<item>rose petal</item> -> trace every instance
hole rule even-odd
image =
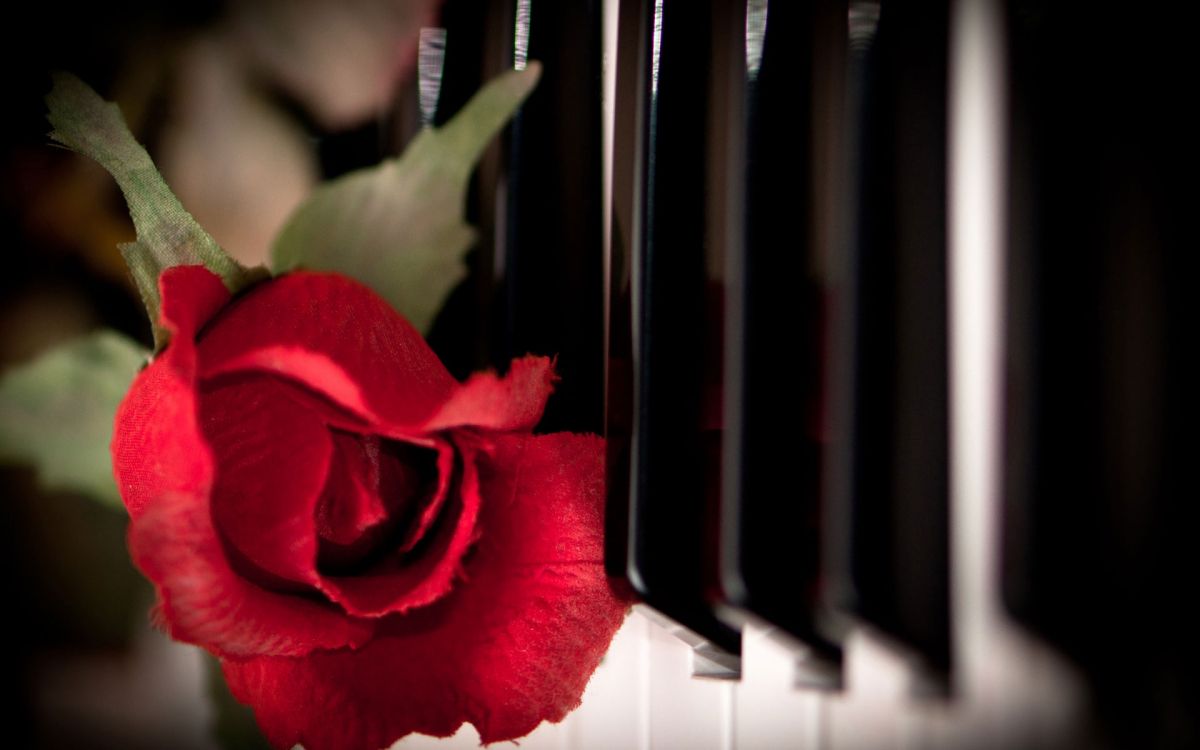
[[[167,349],[139,375],[117,413],[113,441],[114,471],[132,519],[128,542],[134,562],[154,584],[160,597],[161,621],[175,639],[201,645],[221,655],[253,654],[304,655],[318,648],[356,647],[372,636],[374,624],[349,618],[334,607],[298,597],[273,594],[251,584],[232,570],[213,524],[208,500],[214,474],[212,453],[198,424],[195,391],[195,348],[192,343],[195,333],[230,298],[219,278],[201,267],[169,268],[160,278],[162,323],[173,335]]]
[[[316,581],[317,537],[315,510],[333,457],[330,433],[318,414],[306,409],[289,394],[299,388],[273,377],[255,375],[206,386],[201,392],[200,409],[204,435],[214,454],[216,473],[209,499],[215,527],[236,552],[244,574],[261,584],[277,583],[271,577],[308,585]]]
[[[467,564],[468,580],[436,604],[385,621],[384,631],[359,651],[318,652],[305,659],[254,658],[225,660],[222,665],[234,695],[254,708],[260,725],[273,745],[286,748],[300,742],[309,750],[385,747],[412,731],[448,737],[466,720],[475,725],[485,743],[523,736],[544,720],[559,721],[575,706],[628,608],[613,592],[603,572],[603,442],[595,437],[556,434],[536,437],[498,436],[491,454],[480,459],[481,535]]]
[[[159,620],[174,639],[199,645],[224,656],[271,654],[282,656],[302,656],[318,649],[356,647],[370,639],[375,624],[350,618],[329,604],[302,597],[268,592],[246,580],[230,567],[208,511],[206,497],[174,492],[157,498],[131,526],[129,536],[130,553],[135,563],[157,587],[161,610]]]
[[[332,434],[334,450],[332,465],[321,494],[316,517],[319,538],[339,545],[348,546],[358,542],[365,533],[387,520],[390,511],[381,494],[382,474],[380,454],[382,450],[382,440],[374,436],[360,436],[336,430]]]
[[[223,373],[251,370],[268,371],[292,378],[362,417],[399,428],[420,425],[449,398],[458,385],[418,332],[371,289],[341,275],[300,272],[283,275],[250,291],[222,312],[219,323],[204,334],[198,346],[204,379]]]
[[[392,552],[407,552],[423,537],[445,500],[453,473],[454,455],[452,447],[442,439],[430,439],[428,446],[384,440],[374,435],[357,435],[334,429],[333,433],[335,446],[335,461],[323,490],[316,517],[319,538],[319,569],[328,573],[328,568],[361,568],[363,561],[384,546],[390,546]]]
[[[410,556],[396,555],[384,560],[368,571],[352,576],[323,576],[317,587],[352,615],[375,617],[391,613],[400,613],[430,604],[449,592],[463,557],[474,540],[480,501],[475,449],[468,443],[460,446],[460,467],[456,483],[452,482],[454,456],[444,443],[439,446],[439,486],[434,498],[416,526],[420,535],[433,523],[438,531]],[[416,538],[410,535],[396,552],[404,553],[416,545]]]
[[[470,377],[426,424],[424,428],[431,431],[460,426],[475,426],[504,431],[531,430],[540,420],[556,379],[551,360],[547,357],[528,356],[513,360],[508,373],[501,379],[493,373],[479,373]]]
[[[206,492],[211,478],[209,458],[196,428],[194,388],[195,378],[195,349],[192,343],[196,332],[231,296],[219,278],[199,265],[170,268],[159,279],[161,303],[160,324],[172,333],[172,342],[163,353],[138,375],[117,411],[111,448],[116,481],[130,515],[135,520],[154,499],[168,492]]]
[[[424,539],[427,533],[438,518],[448,496],[454,473],[455,455],[453,447],[443,439],[435,439],[434,445],[438,451],[437,467],[438,483],[434,492],[413,522],[398,547],[398,551],[402,553],[408,552]]]

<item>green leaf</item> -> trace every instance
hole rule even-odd
[[[427,331],[448,294],[467,274],[463,258],[475,242],[475,232],[464,220],[464,204],[469,178],[484,149],[503,127],[537,83],[541,66],[533,62],[523,71],[509,71],[490,82],[445,126],[420,132],[401,157],[347,175],[322,186],[291,216],[273,247],[272,267],[277,273],[300,267],[339,272],[357,279],[377,291],[422,332]]]
[[[220,277],[233,293],[262,277],[263,273],[246,269],[233,260],[191,217],[168,187],[145,150],[133,137],[116,105],[105,101],[83,81],[69,74],[55,74],[53,87],[46,99],[49,120],[54,129],[50,138],[96,161],[114,177],[125,197],[137,234],[137,241],[121,246],[122,254],[132,273],[151,320],[157,350],[166,344],[166,332],[158,326],[160,302],[157,282],[160,274],[167,268],[182,265],[202,265]]]
[[[109,447],[116,410],[140,367],[146,362],[149,353],[138,344],[114,331],[101,331],[66,344],[0,376],[0,461],[34,464],[45,487],[72,490],[88,494],[118,508],[123,506],[113,476]]]

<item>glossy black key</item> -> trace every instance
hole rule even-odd
[[[836,664],[841,650],[816,632],[821,558],[822,476],[825,459],[826,272],[831,228],[826,207],[836,184],[833,156],[835,131],[821,126],[840,111],[835,84],[844,65],[847,6],[836,2],[797,3],[750,0],[745,9],[744,33],[736,64],[743,102],[742,193],[734,198],[741,210],[741,241],[731,249],[732,271],[728,310],[734,334],[727,343],[726,380],[728,391],[725,489],[722,499],[721,571],[723,588],[731,603],[780,627]]]
[[[711,173],[710,145],[712,30],[712,5],[691,0],[622,3],[622,33],[637,36],[621,38],[622,55],[636,55],[637,64],[619,62],[618,89],[635,91],[634,112],[618,113],[619,124],[633,125],[637,132],[616,135],[618,150],[631,141],[637,154],[628,167],[616,170],[633,181],[621,193],[628,198],[628,213],[615,205],[618,239],[614,267],[610,377],[610,519],[627,518],[626,533],[608,548],[609,569],[624,575],[648,604],[730,653],[740,652],[740,632],[717,619],[710,601],[716,590],[717,501],[720,485],[721,437],[721,340],[724,288],[713,260],[708,202]]]
[[[477,230],[479,239],[474,249],[465,257],[468,275],[448,298],[427,337],[431,345],[451,372],[461,379],[488,367],[498,367],[492,358],[494,330],[493,309],[498,284],[494,273],[496,165],[494,155],[485,155],[468,188],[465,209],[466,220]],[[487,80],[499,73],[502,64],[487,65],[485,50],[506,40],[511,45],[511,28],[502,24],[487,0],[446,0],[440,11],[440,27],[445,29],[444,52],[440,87],[434,117],[434,126],[440,126],[452,119]],[[420,92],[414,90],[410,92],[410,109],[416,110]],[[420,114],[414,110],[409,119],[420,128]],[[412,88],[416,89],[420,83],[414,80]]]
[[[1077,663],[1086,675],[1111,747],[1200,747],[1200,619],[1190,602],[1200,564],[1200,510],[1194,468],[1195,416],[1193,392],[1197,377],[1190,355],[1195,346],[1195,137],[1200,124],[1186,92],[1195,88],[1194,31],[1156,9],[1129,4],[1107,7],[1011,2],[1009,8],[1010,111],[1009,244],[1007,337],[1007,421],[1003,561],[1004,595],[1011,612]]]
[[[844,258],[846,282],[839,344],[848,352],[836,382],[844,391],[838,426],[841,458],[837,509],[831,516],[833,602],[884,631],[921,657],[931,677],[948,677],[951,657],[949,583],[949,516],[947,434],[946,147],[948,27],[948,4],[885,4],[851,3],[849,105],[852,118],[848,257]]]
[[[543,63],[540,82],[514,118],[507,150],[504,199],[504,234],[498,238],[496,273],[502,280],[498,311],[497,364],[528,353],[555,356],[559,380],[538,430],[601,433],[604,419],[604,288],[602,138],[601,0],[558,2],[551,0],[515,0],[509,14],[513,66],[520,68],[534,59]]]
[[[498,161],[486,154],[467,199],[467,217],[480,231],[480,242],[468,259],[470,274],[449,300],[429,337],[453,373],[461,377],[488,366],[504,372],[513,358],[533,354],[555,357],[559,379],[538,431],[602,432],[604,415],[604,265],[602,224],[601,63],[600,1],[564,3],[529,0],[495,3],[478,0],[449,0],[441,12],[446,31],[443,85],[436,120],[439,125],[454,115],[487,79],[535,60],[542,63],[541,79],[502,137]]]

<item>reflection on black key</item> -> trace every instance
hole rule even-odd
[[[948,564],[949,550],[947,425],[946,136],[948,4],[853,3],[850,14],[852,143],[850,240],[845,320],[840,335],[850,340],[849,372],[841,385],[852,389],[842,416],[849,454],[842,466],[840,508],[832,519],[841,549],[835,551],[835,602],[913,649],[935,676],[948,676],[951,655]]]
[[[627,266],[615,258],[609,433],[612,519],[628,514],[627,536],[608,550],[610,568],[624,575],[649,604],[732,654],[740,651],[740,634],[717,619],[708,600],[715,584],[716,502],[720,486],[721,426],[721,333],[723,286],[705,262],[708,248],[706,182],[709,176],[708,135],[712,7],[694,0],[622,3],[622,32],[638,34],[635,45],[626,37],[621,40],[622,55],[637,55],[638,65],[621,64],[620,73],[632,72],[637,82],[618,77],[618,88],[636,86],[641,130],[633,140],[641,156],[625,173],[638,185],[632,194],[633,215],[617,215],[617,221],[632,222]],[[631,282],[624,297],[620,274],[627,268]],[[631,427],[632,442],[622,441],[621,428]],[[628,377],[632,388],[622,388],[622,377]],[[618,134],[618,147],[630,140]]]
[[[1009,6],[1011,153],[1007,338],[1007,420],[1003,566],[1004,595],[1010,611],[1080,665],[1093,690],[1096,711],[1115,747],[1199,747],[1200,738],[1200,618],[1192,606],[1200,557],[1200,506],[1195,477],[1195,411],[1188,409],[1198,377],[1189,358],[1195,347],[1195,137],[1200,130],[1189,92],[1195,89],[1194,31],[1148,6],[1072,7],[1013,1]]]
[[[734,270],[728,313],[733,321],[726,380],[729,395],[725,494],[722,499],[721,571],[723,588],[734,604],[774,624],[813,647],[825,660],[840,662],[840,649],[817,634],[815,619],[820,578],[822,465],[824,456],[825,268],[819,241],[818,193],[831,188],[830,172],[817,173],[820,155],[834,150],[819,122],[837,106],[816,76],[836,76],[845,52],[846,4],[749,1],[746,10],[743,57],[736,61],[744,92],[744,191],[741,247],[731,251]]]

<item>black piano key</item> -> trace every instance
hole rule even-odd
[[[490,36],[500,32],[491,30],[489,4],[486,0],[445,0],[440,10],[439,24],[445,31],[443,50],[441,81],[433,113],[433,124],[440,127],[453,118],[494,72],[485,71],[484,53]]]
[[[817,76],[837,76],[845,54],[846,4],[837,2],[769,3],[750,0],[744,21],[744,55],[736,61],[744,100],[742,243],[730,253],[733,267],[729,310],[734,334],[727,344],[727,474],[722,505],[721,567],[723,589],[731,603],[770,622],[808,644],[826,660],[840,662],[840,649],[818,633],[817,620],[821,568],[822,469],[825,456],[825,399],[826,261],[821,243],[818,194],[831,188],[830,171],[817,172],[822,153],[831,153],[830,132],[819,126],[838,106]]]
[[[460,378],[487,366],[503,372],[514,358],[530,353],[555,357],[559,379],[538,431],[602,432],[604,415],[604,265],[602,220],[601,69],[600,2],[561,3],[527,0],[493,4],[484,0],[449,0],[442,8],[441,22],[446,29],[444,73],[435,124],[449,120],[485,81],[522,62],[541,61],[542,78],[501,139],[498,161],[486,154],[467,199],[466,216],[480,231],[480,243],[468,257],[469,277],[452,294],[428,338],[453,373]]]
[[[539,428],[543,431],[602,432],[604,417],[604,294],[601,9],[601,0],[565,3],[548,0],[517,0],[508,15],[514,65],[536,60],[543,64],[540,82],[512,121],[507,153],[504,199],[505,222],[496,269],[502,285],[498,301],[497,365],[530,352],[556,356],[556,370],[560,378]]]
[[[1006,433],[1002,582],[1005,602],[1013,615],[1072,659],[1086,676],[1112,747],[1200,747],[1200,618],[1190,606],[1200,559],[1200,505],[1194,477],[1194,411],[1184,407],[1198,378],[1188,357],[1194,346],[1194,211],[1197,117],[1185,92],[1194,90],[1195,54],[1191,28],[1134,4],[1106,7],[1010,2],[1008,9],[1010,132]]]
[[[632,249],[635,244],[635,230],[641,219],[640,181],[644,165],[644,152],[642,120],[645,114],[643,88],[646,84],[645,14],[641,9],[646,0],[621,0],[618,10],[618,47],[614,65],[615,87],[613,107],[611,201],[611,242],[608,273],[609,292],[605,419],[607,486],[608,494],[605,519],[605,567],[609,576],[624,579],[628,576],[630,480],[632,453],[634,369],[632,309]]]
[[[948,12],[947,3],[909,4],[852,3],[849,21],[850,51],[849,106],[852,118],[849,235],[841,345],[849,347],[848,370],[838,374],[838,386],[850,389],[840,416],[841,449],[846,451],[838,478],[839,504],[831,519],[834,605],[848,610],[910,648],[924,663],[929,677],[948,677],[951,657],[949,584],[948,397],[946,258],[946,152]]]
[[[464,210],[466,220],[479,232],[479,241],[465,259],[468,269],[467,278],[450,294],[426,338],[452,374],[461,379],[488,367],[498,367],[492,358],[494,329],[492,306],[498,290],[494,272],[494,199],[496,176],[492,156],[487,154],[468,188]],[[444,55],[440,87],[433,124],[440,127],[453,118],[486,81],[498,73],[500,66],[488,66],[485,53],[491,39],[509,36],[508,29],[498,29],[501,23],[487,0],[447,0],[441,5],[439,23],[445,30]],[[415,105],[418,94],[415,90],[409,94]]]
[[[631,141],[639,155],[623,173],[635,182],[625,189],[634,211],[615,220],[628,222],[625,248],[627,258],[613,260],[614,273],[610,375],[610,519],[627,518],[625,539],[607,549],[610,569],[623,574],[648,604],[730,653],[740,653],[740,633],[717,618],[710,600],[715,593],[721,444],[721,345],[723,286],[711,273],[708,199],[710,98],[713,6],[691,0],[621,3],[622,34],[621,54],[635,57],[637,64],[619,64],[618,88],[636,91],[635,113],[618,114],[619,121],[635,125],[640,132],[618,136],[618,148]]]

